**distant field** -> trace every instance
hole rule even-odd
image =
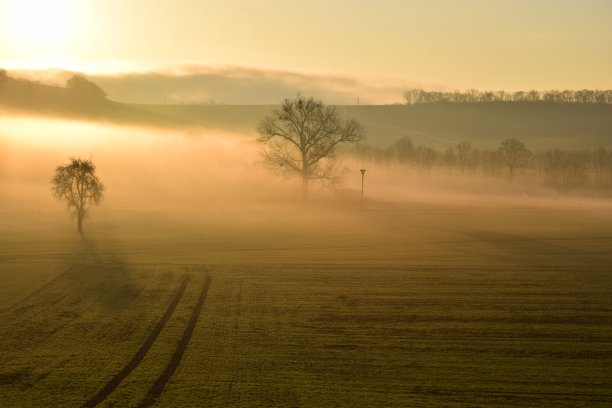
[[[466,140],[481,148],[495,148],[506,138],[516,138],[522,141],[532,150],[548,149],[552,148],[579,149],[602,147],[612,147],[612,105],[551,104],[547,103],[458,103],[452,104],[365,106],[340,106],[339,111],[349,117],[356,119],[366,127],[367,143],[380,146],[389,145],[402,136],[408,136],[417,144],[441,148],[445,148]],[[203,126],[223,129],[242,133],[246,132],[255,133],[255,126],[276,107],[263,105],[246,106],[202,105],[130,105],[141,110]]]
[[[0,279],[0,400],[4,406],[83,406],[123,372],[124,374],[98,406],[364,406],[568,406],[608,407],[612,402],[612,218],[607,210],[494,208],[411,208],[350,210],[332,207],[295,205],[279,209],[212,210],[208,214],[152,212],[141,213],[99,212],[88,226],[87,240],[81,243],[61,212],[0,213]],[[38,225],[35,232],[21,225]]]

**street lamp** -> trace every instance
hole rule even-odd
[[[360,170],[362,177],[361,200],[361,204],[363,207],[364,199],[364,177],[366,170],[367,169],[360,169]]]

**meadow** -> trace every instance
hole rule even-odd
[[[311,204],[280,208],[216,210],[202,218],[190,213],[151,212],[138,214],[108,211],[91,221],[85,242],[79,239],[56,212],[4,212],[0,265],[2,280],[0,401],[6,406],[84,406],[133,359],[171,305],[185,276],[191,277],[175,308],[140,361],[98,406],[140,406],[172,359],[197,306],[203,283],[210,279],[203,305],[178,366],[152,402],[159,406],[608,406],[612,401],[612,280],[608,272],[612,269],[612,217],[607,210],[464,207],[417,208],[413,206],[356,209]],[[35,235],[22,229],[31,223],[38,225]]]
[[[0,135],[0,391],[0,405],[12,407],[85,406],[127,407],[166,406],[569,406],[609,407],[612,402],[612,215],[607,197],[562,196],[539,188],[526,198],[519,180],[512,185],[472,178],[437,181],[417,172],[394,174],[391,168],[368,167],[365,202],[336,199],[329,191],[313,188],[311,201],[301,203],[297,183],[273,177],[257,162],[257,145],[243,136],[205,131],[198,134],[69,122],[4,118],[0,123],[11,132]],[[93,157],[106,188],[106,198],[86,222],[84,237],[77,235],[75,223],[51,197],[49,181],[55,167],[71,156]],[[346,186],[356,189],[360,182],[358,170],[349,175]]]

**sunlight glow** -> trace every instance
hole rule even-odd
[[[5,29],[14,46],[24,48],[30,51],[37,51],[51,48],[55,50],[61,50],[62,45],[74,31],[72,6],[68,0],[10,0],[4,11]]]

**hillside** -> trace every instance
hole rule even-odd
[[[5,76],[0,78],[0,109],[10,113],[65,117],[122,123],[137,124],[143,124],[155,126],[180,126],[186,124],[179,120],[154,113],[102,98],[93,98],[63,87],[49,85]]]
[[[338,106],[340,112],[361,122],[367,129],[368,143],[381,146],[387,145],[402,136],[409,136],[415,143],[438,148],[443,148],[462,141],[468,141],[479,147],[486,148],[496,147],[503,139],[516,138],[523,141],[532,149],[545,149],[555,147],[571,149],[602,147],[612,147],[612,105],[598,104],[574,104],[502,102],[498,103],[449,103],[414,105]],[[260,120],[275,108],[270,105],[232,106],[223,105],[131,105],[135,108],[193,123],[201,126],[226,129],[231,131],[255,133],[255,127]]]
[[[556,147],[570,149],[612,147],[612,104],[569,104],[538,102],[485,102],[479,103],[441,103],[406,105],[343,105],[337,107],[343,115],[356,119],[366,127],[369,145],[386,146],[403,136],[408,136],[417,144],[443,149],[466,140],[479,148],[493,148],[506,138],[518,138],[534,151]],[[200,127],[213,128],[254,135],[257,123],[274,109],[275,105],[174,105],[126,104],[102,98],[94,98],[64,87],[54,86],[0,75],[0,110],[50,116],[73,117],[82,119],[165,127]]]

